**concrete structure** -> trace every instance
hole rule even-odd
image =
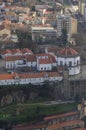
[[[84,11],[83,17],[85,24],[86,22],[86,4],[85,2]]]
[[[69,37],[70,38],[72,34],[78,33],[77,32],[77,20],[73,18],[68,14],[59,14],[61,15],[57,15],[57,37],[61,36],[62,32],[62,29],[66,29],[67,31],[67,33]]]
[[[32,26],[31,29],[32,37],[32,41],[40,42],[51,41],[49,40],[53,41],[51,40],[56,39],[56,34],[57,34],[56,30],[52,27],[48,25],[49,26],[45,25],[40,25],[42,26]]]
[[[84,12],[85,0],[79,0],[78,10],[81,15],[84,15]]]
[[[71,19],[72,19],[70,15],[67,14],[63,15],[65,14],[60,15],[62,14],[58,15],[57,16],[57,35],[58,37],[61,36],[62,32],[62,29],[67,29],[67,33],[70,34],[71,34]]]

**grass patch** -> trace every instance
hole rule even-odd
[[[52,105],[46,105],[34,104],[36,105],[32,104],[33,105],[29,104],[21,104],[13,105],[3,108],[0,109],[0,120],[9,121],[14,124],[28,122],[33,122],[43,120],[43,117],[51,115],[53,115],[66,112],[71,111],[76,109],[76,104],[72,103],[74,104],[68,104]]]

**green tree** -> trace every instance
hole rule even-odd
[[[61,36],[62,40],[62,44],[65,45],[66,45],[68,41],[67,30],[66,29],[62,29],[62,35]]]

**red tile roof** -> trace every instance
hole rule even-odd
[[[23,56],[8,56],[10,57],[6,57],[5,60],[6,61],[12,61],[21,60],[25,57]]]
[[[27,48],[25,48],[21,50],[23,54],[28,53],[32,53],[33,55],[33,52]]]
[[[24,57],[26,58],[28,62],[36,62],[36,56],[34,55],[28,55]]]
[[[2,55],[10,53],[11,55],[12,53],[12,51],[8,49],[5,50],[1,52]]]
[[[76,128],[78,129],[73,129],[76,130],[86,130],[86,128]]]
[[[57,124],[48,126],[48,130],[50,130],[63,127],[68,126],[70,126],[82,123],[84,121],[80,120],[71,120],[73,121],[69,121]]]
[[[41,57],[42,60],[42,57],[47,57],[45,59],[49,58],[48,59],[53,63],[57,63],[56,62],[55,56],[50,54],[43,53],[41,54],[36,54],[36,57]]]
[[[76,115],[74,114],[78,114],[78,112],[69,112],[67,113],[62,114],[51,116],[45,117],[44,120],[50,120],[62,117]]]
[[[74,56],[78,54],[78,52],[71,48],[67,47],[62,49],[61,49],[58,54],[58,55],[67,56]]]
[[[49,77],[57,77],[61,76],[59,73],[55,72],[41,72],[39,73],[27,73],[19,74],[21,73],[17,74],[19,73],[7,74],[0,74],[0,80],[2,80],[13,79],[17,76],[22,79],[29,78],[41,78],[45,77],[46,73],[48,76]]]
[[[22,54],[21,50],[19,49],[13,49],[12,52],[14,54],[18,53]]]
[[[48,58],[44,59],[39,59],[39,64],[51,64],[53,62]]]
[[[33,125],[29,124],[31,125],[27,124],[22,124],[24,125],[18,125],[14,126],[14,130],[28,130],[26,129],[31,130],[36,128],[37,129],[46,128],[46,125],[44,124],[37,124]]]
[[[27,48],[25,48],[21,50],[19,49],[7,50],[9,49],[2,51],[1,55],[2,54],[3,55],[10,52],[12,54],[20,53],[21,54],[29,53],[33,54],[33,52]]]

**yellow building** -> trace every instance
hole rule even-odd
[[[77,19],[73,18],[72,19],[71,25],[72,23],[71,28],[71,34],[76,34],[77,32]]]

